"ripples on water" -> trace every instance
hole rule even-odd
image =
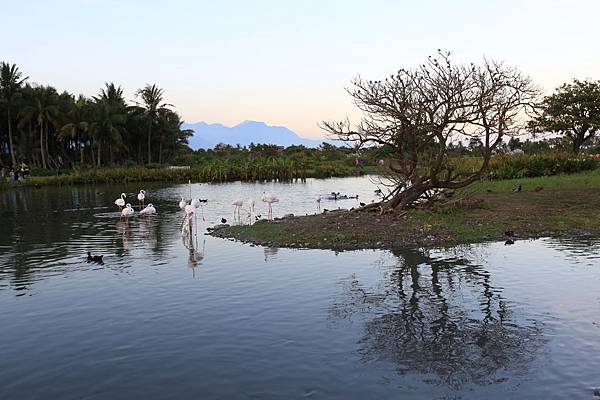
[[[331,252],[256,247],[200,235],[189,240],[181,237],[182,214],[176,205],[181,195],[189,197],[188,185],[147,187],[149,200],[160,210],[156,218],[120,220],[112,203],[124,189],[133,197],[138,187],[98,187],[25,189],[0,194],[0,212],[4,226],[0,231],[0,359],[0,398],[116,399],[121,398],[474,398],[591,398],[593,386],[600,386],[597,370],[600,365],[600,241],[593,239],[519,241],[513,246],[487,244],[432,250]],[[259,196],[264,189],[278,195],[282,202],[274,206],[275,215],[315,213],[314,195],[338,191],[359,195],[360,201],[370,201],[374,190],[367,177],[353,179],[310,180],[304,184],[257,184],[193,185],[194,197],[209,198],[199,219],[200,232],[223,217],[232,220],[232,200]],[[334,202],[323,201],[322,208],[353,207],[357,200]],[[104,254],[104,265],[86,263],[85,253]]]

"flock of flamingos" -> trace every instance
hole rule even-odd
[[[193,217],[203,202],[208,202],[204,199],[193,199],[188,203],[182,196],[179,206],[189,218]],[[121,193],[120,197],[113,202],[119,209],[120,214],[122,218],[131,218],[135,213],[131,203],[125,203],[126,193]],[[140,190],[137,196],[140,209],[139,213],[141,216],[158,214],[152,203],[145,205],[146,194],[146,190]],[[255,200],[251,198],[245,201],[237,200],[232,203],[234,207],[234,217],[240,219],[240,210],[245,203],[250,214],[255,216]],[[278,198],[266,192],[263,192],[261,198],[262,201],[268,204],[268,212],[267,219],[273,220],[272,204],[279,202]],[[317,196],[317,203],[320,204],[321,196]],[[224,224],[227,221],[222,218]]]

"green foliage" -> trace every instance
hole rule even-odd
[[[555,93],[544,98],[542,105],[542,113],[530,125],[531,130],[535,132],[555,132],[569,137],[572,143],[572,148],[575,153],[579,152],[582,145],[595,136],[600,129],[600,81],[583,81],[575,80],[571,83],[560,86]]]
[[[568,152],[545,152],[540,154],[528,155],[509,155],[507,154],[497,155],[491,158],[489,168],[485,177],[488,179],[513,179],[529,177],[551,176],[561,174],[569,174],[586,171],[594,170],[600,167],[600,161],[596,158],[586,155],[582,155],[576,156]],[[466,174],[481,167],[482,159],[478,157],[467,157],[463,156],[452,159],[451,161],[456,170],[460,171]]]

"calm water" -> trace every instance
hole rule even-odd
[[[182,214],[177,205],[180,195],[189,196],[189,186],[147,187],[149,200],[159,209],[158,217],[120,221],[111,206],[122,190],[132,194],[138,187],[99,187],[24,189],[0,194],[0,366],[0,399],[64,399],[201,398],[244,399],[337,398],[341,399],[434,398],[498,399],[515,398],[593,398],[592,388],[600,385],[600,240],[555,240],[519,241],[511,247],[496,243],[441,250],[391,252],[383,251],[335,252],[254,247],[202,235],[203,229],[223,217],[231,219],[233,199],[258,196],[265,187],[283,200],[273,208],[276,215],[315,212],[314,195],[334,190],[360,195],[361,201],[370,201],[374,188],[367,178],[351,178],[292,184],[263,184],[192,185],[194,196],[210,199],[199,218],[200,233],[193,248],[182,240],[180,230]],[[105,265],[87,264],[85,251],[104,254]],[[323,201],[322,208],[352,207],[356,199],[336,203]]]

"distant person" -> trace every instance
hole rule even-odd
[[[10,180],[12,181],[16,181],[16,175],[13,169],[11,169],[9,173]]]

